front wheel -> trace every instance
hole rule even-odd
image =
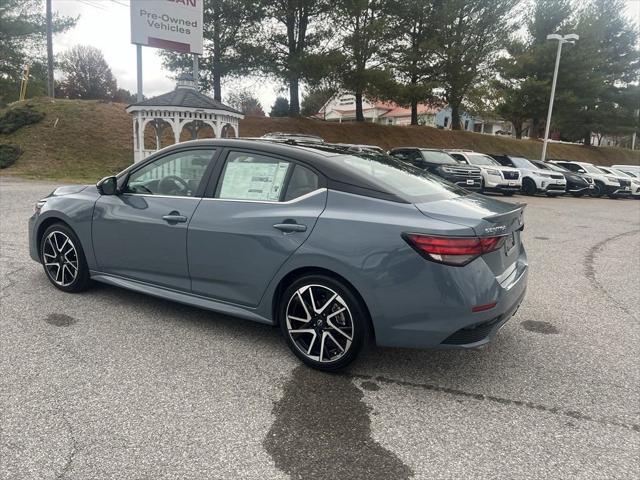
[[[74,293],[82,291],[89,287],[91,282],[85,257],[79,239],[69,227],[61,223],[56,223],[47,228],[41,237],[40,246],[40,256],[47,278],[56,288],[69,293]]]
[[[535,195],[537,191],[537,187],[534,181],[526,177],[523,181],[522,187],[522,192],[526,195],[530,196],[534,196]]]
[[[594,184],[594,188],[590,190],[589,194],[591,197],[598,198],[602,197],[604,193],[604,184],[603,184],[599,182],[595,182]]]
[[[336,371],[345,367],[355,359],[368,336],[368,318],[363,306],[350,289],[335,279],[322,275],[310,275],[299,278],[286,289],[280,299],[278,320],[285,340],[295,355],[306,364],[319,370],[328,371]]]

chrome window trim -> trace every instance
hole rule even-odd
[[[178,198],[185,199],[200,200],[203,198],[200,196],[182,196],[172,195],[150,194],[134,193],[128,192],[124,192],[120,195],[125,196],[134,196],[162,198]]]
[[[325,186],[291,200],[287,201],[275,201],[261,200],[239,199],[235,199],[217,198],[205,197],[201,200],[210,201],[237,202],[246,203],[253,203],[270,204],[283,205],[295,203],[314,196],[327,191],[328,190]]]

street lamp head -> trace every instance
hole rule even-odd
[[[550,34],[546,36],[547,40],[559,40],[559,41],[563,40],[563,39],[562,35],[556,34]]]
[[[580,37],[576,34],[568,34],[564,36],[564,40],[569,41],[577,41],[579,38]]]

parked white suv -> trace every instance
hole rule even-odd
[[[571,171],[579,173],[587,174],[594,179],[595,187],[590,193],[593,197],[600,197],[606,194],[612,198],[627,196],[630,194],[630,183],[625,185],[621,185],[621,181],[618,177],[604,172],[597,167],[590,163],[573,161],[560,160],[550,161]]]
[[[452,156],[461,162],[481,168],[482,182],[481,192],[488,191],[494,191],[499,192],[506,196],[510,196],[519,191],[522,185],[522,179],[519,170],[501,165],[490,156],[480,153],[468,150],[445,150]]]
[[[630,194],[632,197],[637,199],[640,198],[640,180],[637,176],[632,173],[628,173],[616,168],[608,167],[597,167],[605,172],[618,177],[622,185],[629,181],[630,187]]]
[[[629,174],[629,173],[634,175],[639,178],[640,178],[640,165],[613,165],[609,168],[613,168],[615,169]]]
[[[515,168],[520,171],[522,179],[522,192],[527,195],[534,195],[537,193],[542,193],[551,196],[563,195],[566,191],[567,183],[564,174],[538,168],[539,167],[523,157],[507,155],[490,155],[502,165]]]

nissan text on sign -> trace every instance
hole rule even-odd
[[[135,44],[188,53],[202,54],[203,46],[203,0],[131,0],[131,41]]]

